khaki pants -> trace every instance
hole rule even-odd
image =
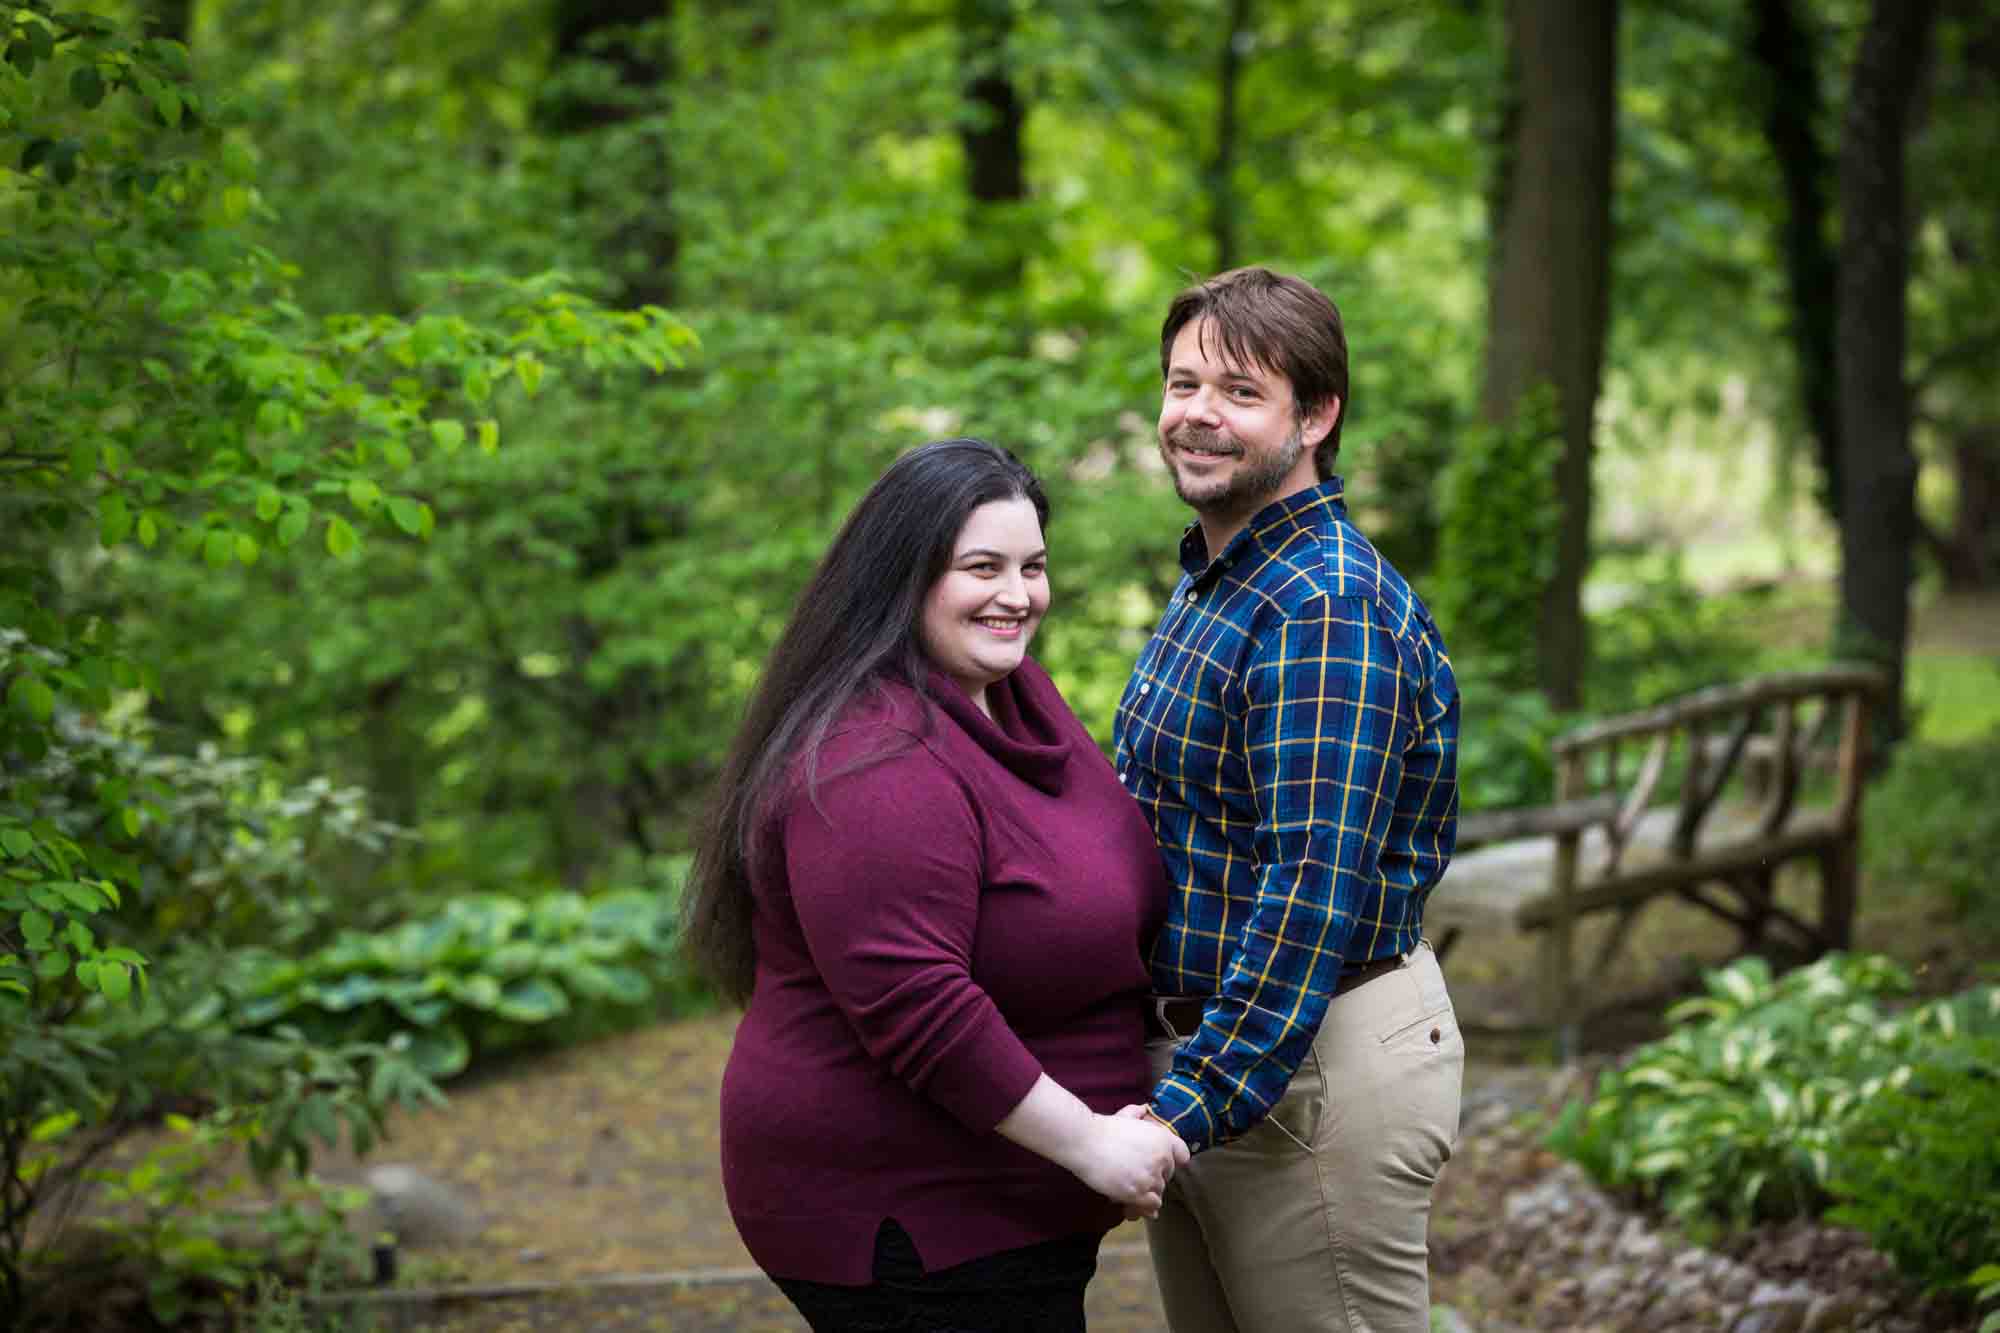
[[[1270,1116],[1241,1138],[1199,1154],[1170,1181],[1159,1218],[1147,1224],[1147,1236],[1172,1333],[1426,1333],[1429,1327],[1427,1231],[1433,1185],[1456,1140],[1464,1055],[1462,1039],[1434,952],[1425,943],[1405,958],[1403,966],[1332,1000],[1309,1053]],[[1166,1071],[1180,1042],[1157,1040],[1147,1045],[1156,1078]]]

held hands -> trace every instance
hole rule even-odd
[[[1127,1216],[1157,1217],[1167,1184],[1175,1169],[1189,1161],[1189,1150],[1179,1136],[1155,1120],[1147,1118],[1145,1106],[1128,1106],[1112,1116],[1093,1115],[1091,1133],[1079,1161],[1071,1169],[1087,1186],[1125,1206]]]

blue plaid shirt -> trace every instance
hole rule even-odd
[[[1153,947],[1152,972],[1157,993],[1210,999],[1204,1020],[1153,1093],[1152,1106],[1196,1151],[1238,1137],[1270,1111],[1304,1058],[1344,969],[1409,951],[1420,941],[1424,901],[1448,864],[1456,833],[1459,704],[1454,676],[1439,632],[1419,598],[1348,520],[1336,478],[1268,505],[1210,562],[1198,524],[1181,541],[1182,578],[1122,697],[1115,724],[1115,766],[1151,821],[1174,887],[1167,922]]]

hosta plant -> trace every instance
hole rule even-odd
[[[674,976],[669,905],[659,894],[634,890],[587,898],[563,891],[528,900],[492,894],[454,899],[433,915],[378,933],[348,932],[302,959],[259,954],[240,961],[225,996],[212,1000],[217,1012],[195,1017],[255,1031],[294,1026],[314,1042],[379,1041],[407,1051],[416,1065],[435,1078],[461,1073],[476,1055],[529,1041],[558,1039],[643,1015]]]
[[[1777,978],[1762,959],[1748,958],[1708,974],[1705,994],[1668,1011],[1674,1030],[1600,1078],[1592,1098],[1567,1108],[1551,1134],[1552,1146],[1579,1161],[1603,1182],[1657,1205],[1681,1220],[1735,1224],[1818,1213],[1859,1178],[1846,1166],[1854,1153],[1871,1151],[1861,1131],[1893,1097],[1917,1095],[1923,1072],[1945,1053],[2000,1034],[2000,988],[1987,987],[1897,1011],[1889,1006],[1913,990],[1909,973],[1884,957],[1834,954]],[[1989,1157],[2000,1148],[1990,1136],[1979,1149]]]

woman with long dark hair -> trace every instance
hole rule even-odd
[[[1150,984],[1142,950],[1165,913],[1165,876],[1147,825],[1103,756],[1027,649],[1049,601],[1043,533],[1049,506],[1034,476],[1002,448],[961,438],[928,444],[898,459],[859,502],[805,589],[752,698],[695,859],[684,914],[686,946],[723,991],[746,1006],[722,1089],[722,1170],[732,1215],[749,1250],[817,1329],[1082,1330],[1084,1293],[1102,1236],[1128,1210],[1152,1214],[1186,1149],[1177,1135],[1131,1112],[1149,1090],[1141,1011]]]

